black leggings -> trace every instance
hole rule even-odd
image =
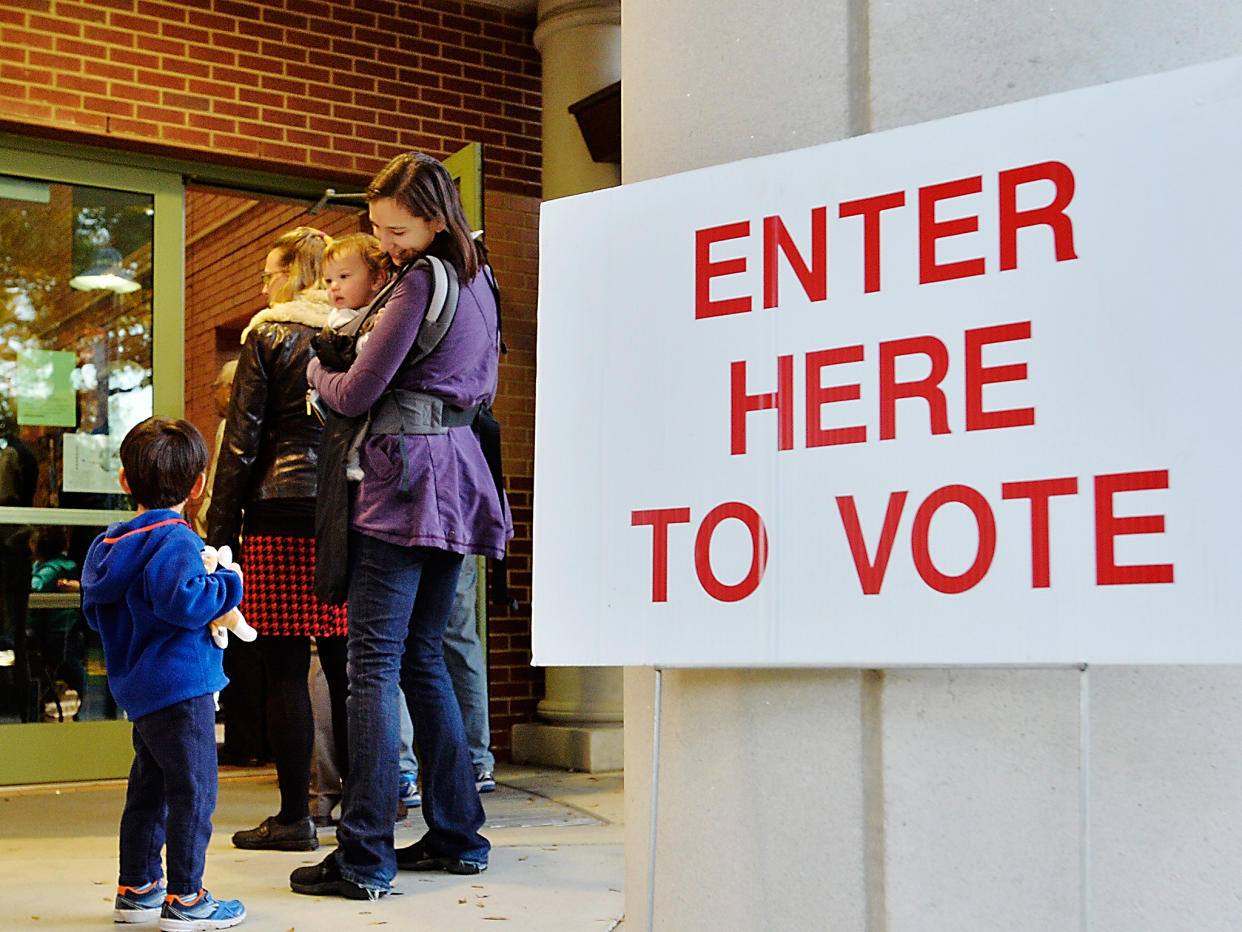
[[[314,727],[308,680],[310,659],[310,637],[270,635],[259,637],[255,642],[262,656],[267,677],[266,709],[268,736],[276,766],[282,807],[276,817],[280,824],[289,824],[309,817],[309,786]],[[316,637],[319,658],[328,685],[335,744],[335,757],[343,780],[347,771],[347,714],[346,637]]]

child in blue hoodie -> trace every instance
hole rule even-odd
[[[110,689],[132,721],[135,752],[120,829],[120,867],[114,917],[119,923],[158,920],[163,932],[191,932],[232,927],[246,918],[241,901],[216,901],[201,885],[217,794],[214,693],[226,686],[221,651],[212,641],[211,624],[241,602],[243,581],[236,565],[207,572],[201,552],[204,544],[181,515],[186,503],[204,490],[208,451],[200,432],[188,421],[154,416],[132,428],[120,446],[120,484],[138,507],[135,518],[112,525],[92,543],[84,562],[81,581],[83,614],[102,639]],[[159,853],[166,845],[167,883]]]

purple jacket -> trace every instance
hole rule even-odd
[[[460,425],[443,434],[367,436],[360,455],[364,476],[353,494],[350,527],[394,545],[429,547],[502,559],[513,529],[507,501],[499,496],[474,429]],[[463,408],[493,400],[496,391],[499,347],[497,310],[491,289],[483,273],[461,288],[457,314],[439,348],[412,367],[403,364],[427,308],[431,285],[430,271],[415,268],[390,293],[368,340],[347,372],[334,372],[312,358],[306,378],[333,410],[350,417],[367,412],[389,386],[430,394]],[[414,498],[398,498],[403,466],[402,442]]]

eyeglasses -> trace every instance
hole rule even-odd
[[[279,276],[287,276],[287,271],[283,269],[275,272],[266,272],[262,273],[261,278],[262,285],[266,287],[270,284],[273,279]]]

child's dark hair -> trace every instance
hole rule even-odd
[[[31,539],[31,550],[35,559],[41,562],[45,562],[59,555],[66,550],[68,541],[67,535],[64,527],[53,525],[44,525],[34,528]]]
[[[198,429],[189,421],[163,416],[154,416],[143,421],[129,431],[120,445],[120,457],[132,497],[137,504],[147,509],[172,507],[187,500],[199,475],[206,469],[209,457],[205,441]]]
[[[478,247],[473,240],[456,185],[444,165],[430,156],[420,153],[404,153],[393,158],[375,177],[367,188],[366,199],[368,203],[381,198],[391,198],[411,214],[428,221],[444,221],[445,229],[437,234],[427,252],[453,264],[462,282],[469,282],[477,275],[480,267]]]

